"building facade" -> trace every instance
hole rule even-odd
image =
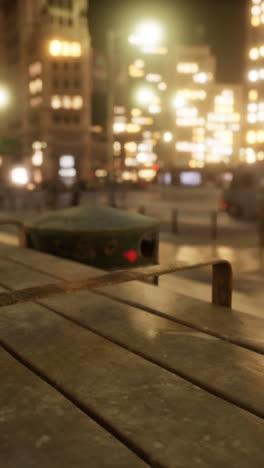
[[[249,0],[248,7],[248,20],[246,60],[245,93],[246,109],[244,117],[244,136],[243,147],[240,153],[240,161],[252,164],[258,161],[264,160],[264,0]]]
[[[90,72],[91,50],[87,19],[88,0],[81,0],[1,0],[1,22],[0,31],[2,80],[7,88],[11,98],[2,133],[18,140],[19,144],[18,156],[28,168],[32,176],[32,181],[36,183],[46,180],[60,178],[66,183],[70,183],[76,178],[85,179],[91,166],[90,141],[90,101],[91,85]]]

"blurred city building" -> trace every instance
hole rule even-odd
[[[243,147],[240,153],[240,160],[247,163],[252,164],[258,161],[264,161],[264,1],[260,0],[250,0],[249,4],[248,23],[246,76],[245,82],[246,100],[247,106],[245,114],[244,129],[244,136]]]
[[[60,178],[66,183],[70,183],[76,178],[85,179],[91,167],[90,129],[91,125],[90,119],[91,109],[90,103],[91,85],[91,50],[87,16],[88,0],[2,0],[0,4],[1,12],[0,26],[1,70],[1,77],[9,91],[11,99],[1,134],[18,140],[19,148],[17,155],[33,176],[33,182],[38,183],[44,180],[54,180]]]
[[[147,46],[137,45],[136,40],[125,57],[126,77],[115,92],[115,101],[113,123],[115,139],[113,148],[116,173],[122,180],[132,181],[153,180],[159,171],[163,173],[176,173],[184,169],[228,169],[239,163],[241,128],[242,86],[216,83],[216,61],[209,47],[201,43],[194,46],[180,45],[168,48],[162,44]],[[123,85],[127,93],[121,93]]]

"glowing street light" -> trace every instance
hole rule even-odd
[[[173,137],[172,133],[168,131],[164,133],[163,138],[164,142],[166,143],[170,143],[172,141]]]
[[[139,89],[137,93],[137,100],[139,104],[146,105],[150,104],[154,97],[154,95],[153,91],[149,88],[141,88],[143,89]]]
[[[145,21],[138,26],[134,34],[128,37],[131,44],[149,47],[150,46],[155,46],[161,42],[162,36],[162,31],[161,26],[157,23],[153,21]]]
[[[9,92],[4,87],[0,87],[0,109],[2,109],[6,108],[9,102],[10,97],[9,96]]]

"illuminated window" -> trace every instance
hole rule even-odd
[[[261,23],[260,18],[259,16],[252,16],[251,20],[251,24],[253,27],[257,27],[260,26]]]
[[[126,151],[130,153],[135,153],[137,150],[137,146],[136,142],[130,141],[132,142],[127,142],[124,146]]]
[[[256,101],[258,98],[258,91],[254,89],[253,89],[249,91],[248,96],[249,100],[252,101]]]
[[[259,57],[259,50],[256,48],[252,48],[249,53],[249,57],[253,60],[257,60]]]
[[[248,111],[252,113],[257,112],[258,108],[258,105],[256,103],[252,103],[248,105]]]
[[[150,82],[157,82],[157,83],[161,81],[162,78],[161,75],[157,74],[154,74],[150,73],[146,75],[146,80]]]
[[[125,132],[126,128],[126,124],[121,122],[117,122],[113,124],[113,130],[115,134],[117,134]]]
[[[132,124],[127,124],[126,129],[128,133],[137,133],[141,131],[141,126],[137,124],[131,123]]]
[[[72,99],[72,108],[75,109],[81,109],[83,106],[83,100],[82,96],[74,96]]]
[[[77,110],[82,108],[83,104],[83,98],[80,96],[73,96],[65,95],[61,96],[57,95],[53,95],[51,99],[51,107],[54,109],[58,109],[62,108],[67,109],[73,109]]]
[[[35,62],[29,66],[29,73],[31,77],[33,77],[41,74],[42,72],[42,63],[40,62]]]
[[[248,143],[251,144],[255,144],[257,140],[257,135],[255,131],[248,131],[246,137]]]
[[[43,100],[42,97],[38,96],[36,97],[32,97],[30,100],[30,105],[33,107],[37,107],[42,104]]]
[[[49,47],[49,51],[52,56],[57,56],[61,55],[61,42],[62,41],[54,40],[50,42]]]
[[[121,143],[119,141],[115,141],[113,145],[114,154],[115,156],[119,156],[121,152]]]
[[[167,84],[163,82],[162,82],[158,84],[158,88],[160,91],[164,91],[167,90]]]
[[[250,72],[249,70],[248,77],[249,81],[254,82],[258,81],[259,77],[259,74],[257,70],[251,70]]]
[[[67,169],[71,168],[75,166],[75,160],[74,156],[70,155],[62,155],[60,158],[59,163],[60,167],[66,169]]]
[[[144,68],[145,64],[143,60],[139,59],[134,62],[134,66],[138,68]]]
[[[56,40],[51,40],[49,44],[49,53],[53,56],[75,57],[80,57],[82,53],[81,47],[80,43],[76,42],[71,42]]]
[[[43,87],[43,81],[39,78],[38,78],[34,80],[29,82],[29,89],[31,94],[36,94],[42,91]]]
[[[73,42],[71,45],[71,55],[74,57],[80,57],[82,53],[81,48],[81,47],[80,43],[76,42]]]
[[[58,109],[62,107],[62,104],[61,97],[57,95],[53,95],[55,96],[52,96],[51,101],[51,107],[54,109]]]
[[[41,166],[43,163],[43,151],[39,150],[38,150],[36,151],[35,151],[32,157],[32,164],[35,166]]]
[[[261,131],[258,131],[257,135],[257,139],[258,143],[263,143],[264,141],[264,132],[263,130],[259,130]]]
[[[254,5],[251,9],[251,13],[254,17],[255,16],[261,15],[261,7],[257,5]]]
[[[202,72],[197,74],[193,78],[196,83],[205,84],[208,80],[208,75],[206,73]]]
[[[199,71],[199,67],[197,63],[183,63],[185,62],[177,64],[177,71],[178,73],[189,74],[196,73]]]
[[[138,68],[134,65],[130,65],[129,68],[129,76],[135,78],[140,78],[144,76],[145,74],[144,70]]]
[[[138,117],[142,115],[142,113],[141,109],[135,108],[131,110],[131,115],[134,117]]]

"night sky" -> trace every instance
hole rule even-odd
[[[242,80],[243,74],[247,20],[247,10],[248,0],[89,0],[89,21],[93,44],[95,48],[103,49],[105,44],[105,31],[110,28],[126,30],[132,29],[142,18],[153,18],[166,25],[165,32],[169,42],[180,42],[195,43],[195,32],[199,24],[205,26],[205,35],[207,43],[211,46],[213,52],[217,58],[217,79],[221,82],[238,82]]]

